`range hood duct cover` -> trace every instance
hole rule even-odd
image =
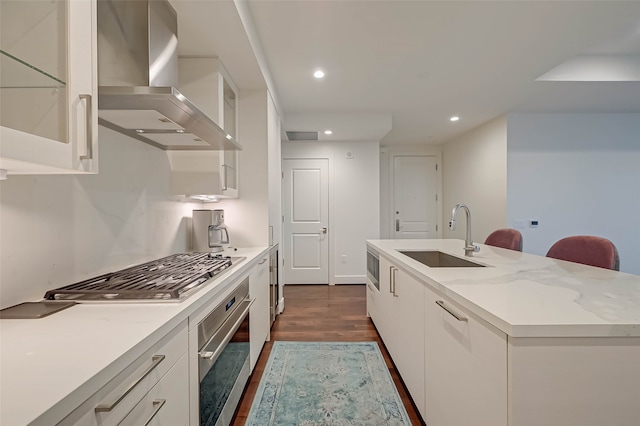
[[[98,0],[98,103],[100,124],[162,149],[169,150],[242,150],[237,141],[184,96],[176,87],[178,83],[177,26],[177,14],[167,0]]]

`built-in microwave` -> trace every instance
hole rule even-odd
[[[379,258],[378,254],[371,250],[367,248],[367,276],[374,286],[379,290]]]

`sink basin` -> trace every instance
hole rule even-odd
[[[399,252],[429,267],[484,267],[484,265],[473,262],[435,250],[431,250],[427,251],[401,251]]]

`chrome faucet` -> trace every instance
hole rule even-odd
[[[480,247],[474,244],[473,243],[471,235],[471,214],[469,208],[464,204],[457,204],[452,211],[452,215],[451,219],[449,223],[449,227],[451,230],[455,230],[456,224],[456,216],[459,209],[462,208],[465,210],[466,214],[467,223],[465,243],[464,251],[466,256],[473,256],[473,253],[479,251]]]

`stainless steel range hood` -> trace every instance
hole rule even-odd
[[[233,136],[233,132],[227,132],[191,102],[176,88],[178,81],[177,30],[177,14],[167,0],[98,0],[98,103],[100,124],[162,149],[169,150],[241,150],[240,146]]]

